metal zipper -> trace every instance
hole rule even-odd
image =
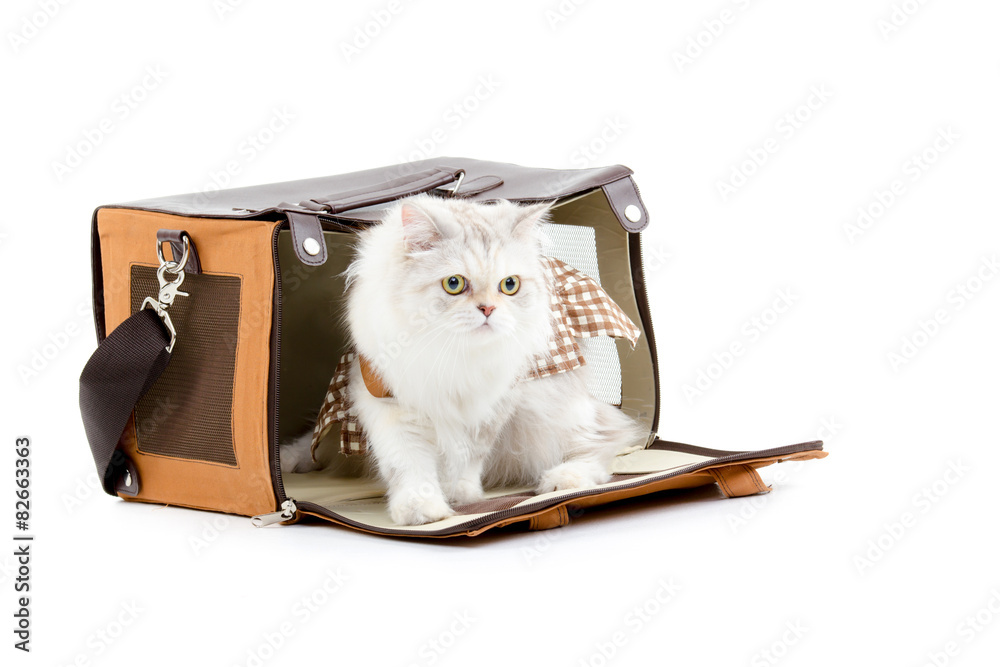
[[[651,431],[651,439],[647,444],[647,448],[656,438],[660,413],[660,387],[659,368],[652,317],[649,307],[649,299],[643,257],[641,233],[636,232],[636,244],[638,251],[639,266],[642,276],[642,282],[641,286],[647,322],[642,322],[647,330],[647,338],[655,374],[654,391],[654,413]],[[635,288],[633,274],[633,289]]]
[[[287,501],[292,509],[292,514],[281,519],[282,511],[252,518],[255,526],[258,519],[268,522],[261,525],[287,521],[295,517],[300,509],[357,528],[384,535],[435,536],[458,535],[495,524],[506,519],[547,509],[579,498],[649,485],[672,477],[686,475],[703,469],[737,461],[795,454],[810,451],[822,450],[822,442],[816,441],[770,449],[736,453],[660,474],[636,482],[618,483],[611,487],[595,487],[559,497],[489,513],[485,516],[438,531],[426,531],[399,529],[389,529],[359,522],[335,513],[316,503]]]
[[[275,345],[274,352],[272,390],[274,412],[269,437],[269,454],[271,458],[270,465],[276,498],[283,508],[288,500],[285,491],[280,467],[279,418],[281,337],[282,323],[282,284],[278,245],[279,233],[290,226],[285,221],[275,227],[272,237],[272,253],[275,279],[274,334]],[[321,220],[321,224],[334,227],[340,231],[355,233],[358,229],[337,221]],[[282,513],[279,511],[271,514],[276,515]]]
[[[275,343],[273,367],[273,408],[274,412],[269,440],[269,453],[271,457],[271,468],[277,500],[282,503],[283,508],[286,497],[279,462],[279,413],[281,333],[282,313],[282,284],[279,260],[278,243],[279,234],[282,228],[287,226],[287,222],[276,226],[273,233],[272,248],[275,279],[275,306],[274,337]]]
[[[281,505],[279,511],[253,516],[251,522],[254,527],[262,527],[291,520],[297,515],[297,507],[295,503],[292,499],[286,499]]]

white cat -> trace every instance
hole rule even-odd
[[[608,481],[610,464],[616,453],[642,439],[639,426],[619,410],[590,396],[582,369],[527,380],[539,356],[547,354],[553,333],[552,286],[543,266],[539,225],[549,211],[546,205],[522,207],[506,201],[484,204],[419,195],[391,208],[382,223],[360,234],[356,258],[348,270],[348,323],[355,350],[368,360],[390,397],[376,397],[367,389],[357,360],[350,370],[349,396],[378,472],[387,485],[389,514],[396,524],[417,525],[452,516],[452,506],[481,500],[484,486],[532,485],[539,493],[592,486]],[[309,469],[308,435],[281,450],[283,469]]]

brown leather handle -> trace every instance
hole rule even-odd
[[[296,205],[281,202],[277,207],[285,212],[292,233],[294,250],[299,260],[308,266],[319,266],[326,262],[328,256],[318,215],[335,215],[351,210],[375,205],[430,191],[456,182],[456,192],[464,177],[465,170],[441,167],[436,167],[385,181],[344,193],[306,200]]]
[[[442,167],[438,167],[407,175],[344,193],[315,198],[301,202],[300,206],[311,210],[333,214],[341,213],[351,210],[379,204],[430,191],[464,179],[465,170]]]

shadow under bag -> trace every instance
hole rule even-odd
[[[472,535],[514,523],[536,530],[564,525],[577,510],[654,492],[717,484],[728,498],[769,492],[756,470],[772,463],[825,457],[820,441],[756,451],[723,451],[665,441],[658,438],[659,394],[656,352],[643,272],[640,234],[649,219],[629,169],[621,165],[578,170],[539,169],[461,158],[436,159],[316,179],[167,197],[98,208],[94,213],[92,249],[94,312],[99,345],[81,374],[80,403],[86,432],[105,492],[130,500],[176,505],[252,516],[255,525],[296,521],[306,515],[376,534],[433,537]],[[341,452],[341,421],[325,425],[314,446],[324,469],[298,474],[280,471],[277,445],[313,427],[342,356],[351,350],[343,320],[344,272],[351,260],[355,233],[380,220],[387,205],[418,192],[483,201],[506,199],[521,203],[552,202],[551,222],[545,224],[547,255],[596,283],[640,330],[637,341],[599,336],[578,339],[591,393],[637,420],[649,435],[614,459],[611,481],[596,487],[538,494],[527,488],[491,489],[481,501],[456,507],[456,516],[421,526],[397,526],[388,517],[382,484],[365,473],[367,456]]]

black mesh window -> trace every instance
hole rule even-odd
[[[241,279],[235,276],[188,274],[180,289],[191,296],[178,296],[168,310],[178,335],[170,362],[156,383],[137,405],[135,416],[138,449],[144,453],[231,465],[237,464],[233,441],[233,389],[238,345]],[[155,297],[159,289],[155,267],[133,266],[131,270],[131,310],[135,313],[146,297]]]

